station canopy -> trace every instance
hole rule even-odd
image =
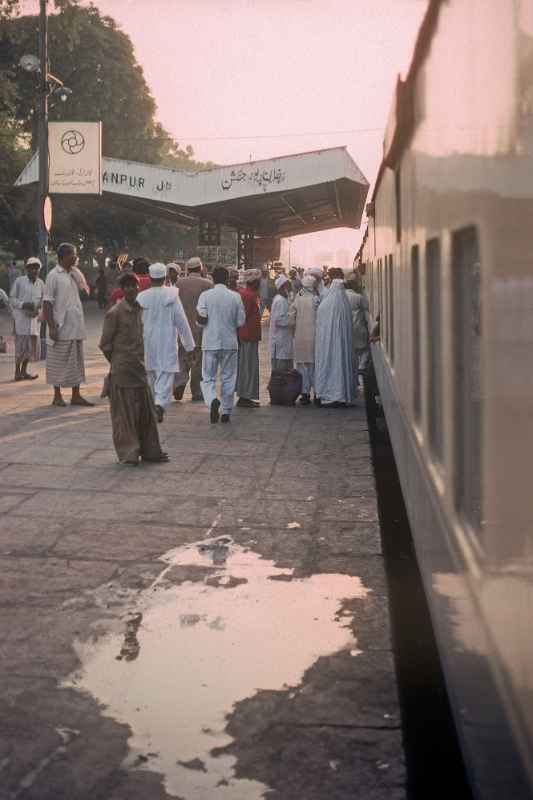
[[[103,204],[130,208],[192,227],[203,221],[212,221],[240,230],[252,230],[255,237],[283,237],[342,227],[356,228],[360,226],[369,183],[344,146],[240,164],[222,166],[199,172],[184,172],[154,165],[103,157]],[[38,157],[36,153],[17,180],[15,186],[23,186],[38,182]]]

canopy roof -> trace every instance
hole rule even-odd
[[[109,158],[103,158],[103,202],[144,210],[147,214],[174,219],[182,224],[195,225],[201,220],[215,220],[238,229],[253,228],[257,236],[287,236],[340,227],[359,228],[369,185],[367,180],[344,147],[339,147],[271,159],[218,167],[200,172],[192,173],[141,163]],[[36,153],[17,180],[15,186],[27,185],[38,181],[38,157]]]

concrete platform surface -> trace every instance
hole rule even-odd
[[[164,798],[249,800],[264,797],[286,800],[404,800],[405,772],[390,634],[387,593],[366,418],[362,400],[352,409],[281,408],[268,405],[266,347],[262,347],[262,406],[259,410],[235,409],[231,425],[209,425],[207,408],[186,398],[172,405],[159,431],[172,463],[131,468],[118,466],[111,441],[109,409],[98,395],[107,364],[95,348],[103,315],[88,303],[87,397],[97,402],[95,408],[52,408],[42,362],[34,366],[41,376],[32,383],[11,383],[13,354],[0,355],[0,669],[0,800],[160,800]]]

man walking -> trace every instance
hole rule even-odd
[[[175,375],[180,369],[177,337],[179,337],[186,351],[192,353],[195,347],[194,339],[176,288],[165,286],[166,266],[161,263],[155,263],[150,266],[149,271],[152,287],[138,294],[137,301],[143,311],[145,362],[149,383],[153,394],[158,422],[163,422],[165,409],[171,401]]]
[[[295,367],[302,377],[302,392],[300,400],[300,405],[309,405],[311,390],[314,386],[315,370],[315,344],[316,312],[319,300],[315,290],[315,280],[312,275],[307,274],[302,278],[302,288],[296,296],[289,310],[289,323],[294,332],[294,351]]]
[[[177,279],[176,287],[179,291],[180,298],[195,341],[195,349],[192,359],[192,365],[189,371],[189,363],[185,360],[183,347],[180,343],[179,355],[180,361],[180,370],[175,376],[174,395],[175,400],[182,400],[190,375],[190,383],[193,403],[204,401],[201,388],[202,364],[201,346],[202,342],[202,328],[198,326],[196,318],[196,310],[199,298],[202,293],[212,288],[213,284],[203,276],[203,264],[200,258],[194,257],[188,260],[186,264],[187,275]]]
[[[261,339],[261,320],[259,291],[260,289],[261,271],[257,269],[249,269],[244,274],[245,286],[239,290],[246,316],[245,324],[239,328],[238,374],[237,378],[236,391],[239,398],[237,406],[242,407],[255,408],[259,407],[259,343]]]
[[[269,347],[271,359],[272,370],[291,370],[293,366],[293,334],[289,324],[289,302],[288,297],[290,289],[290,283],[286,275],[280,275],[275,281],[277,292],[272,304],[270,318],[270,330]]]
[[[125,296],[106,313],[99,347],[110,364],[110,406],[114,446],[121,464],[137,466],[141,457],[143,461],[158,462],[168,462],[168,455],[161,450],[157,427],[155,407],[144,364],[144,349],[142,311],[136,300],[139,287],[139,278],[133,273],[125,273],[120,277],[119,284]]]
[[[48,326],[50,341],[47,347],[46,374],[47,383],[54,386],[54,397],[51,405],[62,407],[67,406],[61,394],[61,387],[72,388],[71,405],[88,406],[94,405],[80,395],[80,384],[85,382],[83,342],[86,337],[84,314],[80,297],[80,290],[87,291],[85,279],[76,266],[77,258],[76,246],[65,242],[57,248],[58,265],[47,275],[43,297],[43,317]]]
[[[197,319],[199,324],[203,326],[202,347],[202,391],[205,402],[210,411],[210,423],[217,423],[220,418],[222,423],[229,423],[232,409],[238,366],[238,344],[237,329],[244,325],[246,318],[243,302],[238,292],[231,291],[228,287],[228,270],[222,267],[216,267],[213,271],[214,287],[200,294],[197,306]],[[220,368],[221,400],[216,396],[216,385],[217,373]],[[222,413],[221,418],[218,411],[222,405]]]
[[[26,275],[18,277],[13,284],[10,295],[10,303],[14,319],[15,335],[15,381],[30,380],[35,380],[39,376],[28,374],[27,367],[29,362],[39,360],[40,352],[40,322],[38,318],[42,305],[45,284],[38,276],[42,265],[38,258],[32,257],[26,261]]]
[[[315,389],[322,406],[336,407],[353,404],[355,400],[355,386],[353,364],[353,337],[352,314],[344,286],[344,275],[341,269],[332,269],[328,272],[331,279],[330,289],[321,301],[317,311],[315,350]]]

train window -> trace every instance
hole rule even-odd
[[[382,263],[382,259],[378,259],[377,273],[378,293],[378,312],[380,316],[381,330],[383,330],[383,321],[382,317],[383,313],[383,284]]]
[[[373,262],[370,266],[369,295],[370,308],[372,309],[372,313],[374,317],[376,313],[375,296],[375,288],[374,290],[375,282],[375,270]]]
[[[401,206],[401,173],[399,165],[395,171],[395,194],[396,216],[396,240],[399,244],[401,240],[402,223]]]
[[[413,381],[413,410],[415,419],[420,422],[421,416],[421,362],[420,317],[420,277],[419,254],[419,247],[416,245],[411,248],[411,294],[412,316],[412,359]]]
[[[453,349],[456,377],[454,384],[454,415],[455,435],[454,450],[455,472],[454,487],[456,508],[475,529],[479,528],[481,523],[481,436],[482,414],[480,349],[481,331],[480,260],[477,230],[473,226],[454,233],[452,240],[453,301]]]
[[[433,454],[437,460],[442,461],[442,355],[441,332],[441,263],[440,242],[437,238],[426,242],[426,289],[427,337],[428,372],[427,395],[428,419],[428,433],[430,446]]]
[[[382,338],[385,349],[388,353],[389,340],[388,321],[388,270],[387,266],[388,258],[386,255],[384,258],[384,267],[382,280],[383,284],[383,301],[384,299],[381,315],[381,326]]]
[[[391,362],[394,362],[394,281],[393,260],[393,256],[389,255],[387,260],[388,286],[388,297],[387,320],[388,342],[388,351]]]

